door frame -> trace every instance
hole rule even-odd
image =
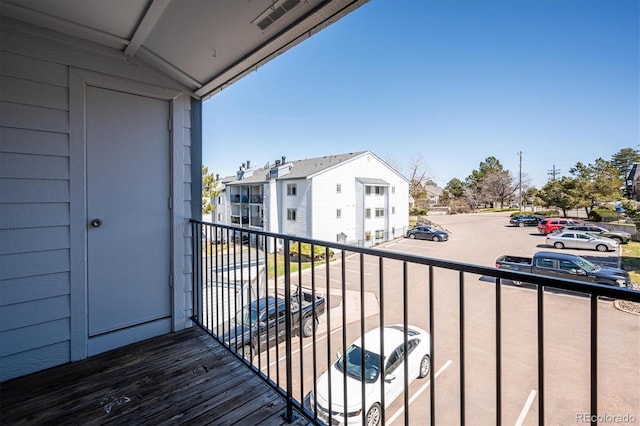
[[[168,101],[169,105],[169,164],[170,195],[172,200],[180,200],[175,196],[185,191],[174,179],[181,174],[175,167],[183,167],[179,160],[184,157],[180,144],[173,142],[181,140],[184,136],[176,133],[179,129],[182,133],[184,126],[185,95],[183,91],[173,88],[167,88],[112,76],[77,68],[69,67],[69,116],[70,130],[69,135],[70,207],[70,353],[72,362],[83,359],[88,356],[88,254],[87,250],[88,224],[87,210],[86,129],[86,87],[89,86]],[[175,234],[176,215],[175,202],[172,202],[170,213],[169,250],[170,273],[173,281],[176,269],[176,242],[180,240]],[[178,298],[176,286],[171,284],[171,323],[172,331],[176,330],[176,302]]]

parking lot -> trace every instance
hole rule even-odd
[[[590,323],[589,298],[547,291],[544,297],[544,370],[545,424],[576,424],[582,414],[590,413]],[[339,262],[332,262],[330,277],[331,309],[322,318],[316,343],[317,375],[321,374],[335,358],[335,354],[359,336],[362,324],[367,330],[380,325],[381,300],[385,324],[402,323],[402,262],[385,261],[383,295],[380,294],[378,262],[364,261],[364,313],[360,308],[362,282],[359,258],[346,258],[345,294],[343,299]],[[502,381],[502,419],[506,424],[538,425],[538,395],[537,297],[534,289],[504,285],[502,295],[501,327]],[[535,227],[510,227],[507,213],[434,216],[432,221],[450,232],[450,241],[437,243],[403,238],[381,245],[380,249],[492,267],[497,257],[504,254],[530,256],[541,250],[557,250],[544,245],[544,238]],[[496,340],[495,283],[482,277],[464,274],[465,385],[464,389],[466,422],[470,424],[496,424]],[[599,413],[614,416],[633,416],[640,423],[640,317],[615,309],[612,301],[598,302]],[[457,271],[435,270],[434,277],[435,350],[432,366],[436,375],[436,423],[441,424],[460,424],[461,394],[459,278]],[[429,330],[427,270],[418,267],[408,269],[408,322]],[[409,424],[429,424],[429,379],[422,379],[410,385]],[[562,250],[616,267],[619,257],[617,252]],[[314,377],[310,362],[305,361],[304,374],[293,379],[303,395],[313,387]],[[386,412],[387,424],[402,424],[405,415],[401,397]],[[314,348],[310,341],[303,341],[303,360],[313,360]],[[315,271],[318,282],[323,282],[325,268]],[[275,356],[271,355],[271,365],[277,364]],[[332,326],[327,331],[327,318]],[[347,327],[341,328],[343,317]]]

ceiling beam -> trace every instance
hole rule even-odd
[[[134,56],[140,47],[144,42],[152,30],[171,0],[153,0],[140,23],[136,29],[134,34],[124,52],[127,56]]]

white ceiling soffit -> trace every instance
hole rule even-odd
[[[205,99],[307,38],[364,4],[369,0],[0,0],[0,14],[18,20],[113,48],[143,61],[171,76],[192,90],[196,96]]]

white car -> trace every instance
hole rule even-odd
[[[382,330],[384,338],[384,353],[381,357],[381,329],[377,328],[366,333],[364,337],[365,348],[363,352],[361,337],[352,343],[341,357],[324,373],[318,379],[316,385],[316,393],[310,392],[306,400],[312,411],[317,407],[317,417],[327,424],[337,425],[352,424],[361,425],[363,412],[366,416],[366,424],[370,426],[380,425],[382,418],[381,380],[384,380],[384,403],[386,408],[404,392],[404,340],[405,336],[404,325],[385,326]],[[427,376],[430,370],[430,336],[426,331],[410,325],[406,331],[408,352],[408,383]],[[362,381],[364,377],[365,402],[362,402]],[[345,378],[346,380],[346,422],[345,419]],[[381,359],[384,360],[384,369],[381,373]],[[331,395],[331,408],[328,402]],[[332,413],[330,422],[329,409]]]
[[[618,241],[608,238],[586,232],[572,231],[567,231],[556,234],[548,234],[546,238],[546,244],[554,247],[558,249],[566,248],[583,249],[589,249],[604,252],[617,249],[619,245]]]

